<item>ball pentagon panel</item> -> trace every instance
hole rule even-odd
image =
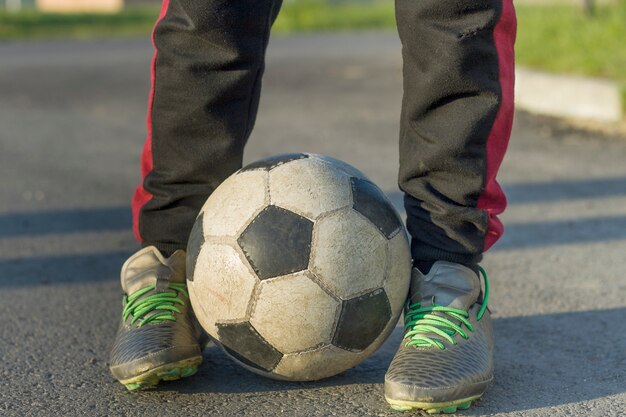
[[[285,153],[271,156],[251,163],[242,168],[239,172],[245,172],[258,170],[265,171],[269,171],[276,167],[298,160],[303,159],[309,158],[309,154],[303,153]]]
[[[227,353],[245,365],[249,366],[254,371],[260,371],[271,372],[280,361],[283,355],[263,338],[253,326],[249,322],[224,323],[217,323],[218,334],[221,346]]]
[[[353,199],[353,208],[360,213],[376,226],[384,236],[389,239],[404,228],[402,221],[391,203],[380,189],[373,183],[367,180],[358,178],[352,178],[351,180]]]
[[[308,267],[310,255],[313,225],[313,221],[280,207],[269,205],[258,214],[236,240],[247,259],[259,278],[263,280],[304,270]]]
[[[352,351],[362,351],[372,344],[378,337],[385,328],[392,317],[392,311],[386,294],[384,289],[380,288],[362,295],[343,301],[341,313],[335,334],[333,340],[333,345]]]

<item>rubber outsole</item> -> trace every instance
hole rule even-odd
[[[394,400],[386,397],[387,402],[390,404],[391,408],[397,411],[407,411],[422,410],[429,414],[451,414],[456,412],[459,410],[464,410],[469,409],[473,402],[479,399],[481,395],[474,396],[463,399],[446,402],[434,403]]]
[[[176,380],[194,375],[202,361],[202,356],[199,356],[167,364],[158,367],[132,378],[120,381],[130,392],[147,389],[155,387],[161,381],[171,381]]]

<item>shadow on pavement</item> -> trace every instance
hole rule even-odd
[[[28,213],[14,213],[0,214],[0,238],[5,238],[21,236],[30,236],[95,231],[106,231],[131,229],[131,212],[130,207],[111,207],[109,208],[75,209]]]
[[[95,231],[125,230],[131,227],[131,212],[128,206],[85,209],[74,209],[29,213],[12,213],[0,214],[0,238]],[[552,181],[544,183],[532,183],[504,185],[505,190],[510,204],[535,203],[582,199],[601,198],[620,196],[626,196],[626,177],[597,179]],[[402,210],[403,194],[398,191],[386,193],[396,208]]]
[[[91,254],[84,254],[0,260],[0,269],[2,273],[0,277],[0,288],[7,287],[24,287],[44,285],[93,282],[107,280],[119,280],[119,274],[121,266],[126,259],[132,254],[132,250]]]
[[[501,184],[506,194],[509,205],[536,203],[546,203],[564,201],[569,201],[587,199],[595,199],[617,197],[626,197],[626,177],[610,177],[606,178],[577,180],[560,180],[545,182],[535,182],[512,184]],[[398,191],[386,193],[397,209],[403,210],[403,194]]]
[[[502,184],[510,204],[535,203],[540,203],[585,199],[604,198],[626,196],[626,177],[610,177],[606,178],[575,180],[562,180],[546,182],[525,183],[517,184]]]
[[[133,252],[134,248],[120,248],[124,250],[109,252],[55,256],[49,256],[0,260],[0,270],[4,271],[0,278],[0,287],[17,287],[99,281],[118,278],[121,265]],[[626,239],[626,216],[613,216],[596,218],[534,223],[513,224],[507,227],[507,233],[492,250],[496,251],[573,244],[586,244],[596,242],[603,242]]]
[[[493,248],[494,251],[563,245],[582,245],[597,242],[606,242],[626,239],[626,216],[606,216],[600,217],[586,218],[540,222],[518,223],[505,226],[505,234],[496,244]]]
[[[120,266],[135,248],[121,247],[120,251],[69,255],[0,259],[0,270],[4,271],[0,279],[0,287],[13,287],[63,283],[98,281],[108,279],[117,279]],[[131,226],[131,215],[128,207],[64,210],[34,213],[16,213],[0,214],[0,239],[9,239],[17,237],[49,236],[51,246],[64,234],[99,231],[129,230]],[[626,216],[607,216],[540,222],[517,223],[506,226],[506,233],[493,250],[505,250],[573,244],[585,244],[626,239]],[[511,204],[569,199],[594,198],[626,195],[626,178],[606,178],[583,181],[558,181],[543,183],[518,184],[505,187],[509,192]],[[402,192],[387,193],[394,206],[402,210]]]
[[[622,348],[625,336],[618,329],[626,317],[626,308],[613,309],[494,319],[496,338],[496,362],[495,381],[481,401],[481,411],[498,412],[509,412],[556,406],[600,398],[626,392],[626,351]],[[175,392],[181,395],[200,393],[218,393],[224,395],[232,395],[244,393],[272,393],[287,390],[315,390],[343,385],[380,384],[381,400],[384,375],[402,336],[402,329],[398,326],[390,338],[376,354],[358,366],[339,375],[322,381],[305,383],[275,381],[258,376],[238,367],[216,347],[210,347],[205,352],[205,363],[195,377],[177,384],[164,384],[156,391],[163,392]]]

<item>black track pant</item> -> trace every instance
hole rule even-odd
[[[412,253],[415,260],[446,260],[464,263],[477,262],[481,256],[502,234],[503,228],[496,216],[505,209],[505,197],[495,178],[509,141],[513,116],[515,14],[511,0],[395,0],[398,28],[403,47],[404,94],[401,113],[399,186],[406,194],[407,225],[412,238]],[[259,101],[265,54],[271,26],[280,9],[281,0],[166,0],[152,35],[156,51],[152,65],[152,88],[149,100],[148,134],[142,157],[142,181],[133,198],[134,229],[137,238],[145,245],[154,245],[166,253],[185,246],[195,218],[205,200],[224,179],[241,167],[244,147],[254,124]]]

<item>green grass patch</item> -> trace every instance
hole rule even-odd
[[[148,36],[160,10],[154,7],[143,8],[128,8],[117,14],[47,14],[30,11],[11,13],[0,11],[0,39],[49,38],[87,38],[110,37]],[[273,29],[274,33],[282,34],[307,31],[376,29],[393,28],[395,24],[393,1],[374,1],[366,3],[352,3],[346,2],[330,4],[323,0],[300,0],[296,2],[285,3]]]
[[[285,3],[273,27],[274,33],[286,33],[308,31],[318,31],[331,30],[335,31],[346,30],[379,29],[395,28],[395,18],[393,1],[377,1],[366,3],[353,3],[349,2],[330,4],[322,0],[302,0],[292,3]]]
[[[518,21],[518,35],[516,47],[517,62],[526,66],[558,73],[570,73],[589,76],[609,78],[618,81],[622,86],[623,96],[626,100],[626,0],[620,0],[618,4],[598,6],[594,15],[589,16],[584,13],[581,7],[563,5],[541,6],[517,5]]]
[[[580,7],[568,6],[517,6],[519,28],[516,49],[518,63],[555,72],[571,72],[586,75],[620,78],[626,77],[626,0],[622,0],[617,6],[598,6],[594,16],[586,16]]]
[[[152,7],[145,8],[129,8],[120,13],[114,14],[55,14],[41,13],[31,10],[14,13],[9,13],[5,11],[0,11],[0,39],[60,38],[91,38],[141,36],[149,36],[155,20],[158,16],[159,9]]]

